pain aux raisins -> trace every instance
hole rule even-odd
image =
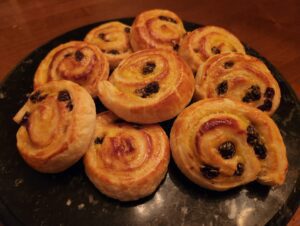
[[[238,163],[237,166],[236,170],[234,174],[234,176],[241,176],[243,174],[244,170],[244,165],[242,163]]]
[[[84,58],[84,54],[79,50],[78,49],[75,53],[75,59],[78,63],[79,62]]]
[[[102,144],[104,139],[104,137],[96,137],[94,141],[94,144]]]
[[[39,90],[35,91],[32,95],[31,94],[29,98],[31,102],[35,104],[36,103],[43,101],[48,95],[49,94],[46,94],[42,95],[42,92]]]
[[[208,179],[212,179],[218,176],[219,174],[219,169],[212,166],[206,165],[205,165],[200,168],[202,169],[200,169],[203,176]]]
[[[138,89],[135,91],[137,95],[138,95],[143,98],[145,98],[151,95],[151,94],[156,93],[159,91],[159,83],[157,81],[153,81],[155,82],[152,82],[145,86],[144,88]]]
[[[260,87],[256,85],[252,85],[248,90],[245,95],[242,99],[242,101],[248,103],[250,102],[259,100],[261,98],[261,94]]]
[[[159,19],[165,21],[177,24],[177,21],[174,19],[173,18],[161,15],[160,17],[159,15]]]
[[[224,68],[227,69],[232,68],[234,66],[234,62],[232,61],[228,61],[224,63]]]
[[[66,107],[69,111],[72,111],[74,106],[71,99],[69,92],[66,90],[63,90],[59,91],[59,92],[57,97],[58,101],[63,102],[67,102]]]
[[[256,155],[259,159],[265,159],[267,154],[267,150],[265,146],[261,140],[259,135],[254,126],[253,125],[249,125],[247,128],[247,143],[252,146]]]
[[[216,47],[212,47],[211,50],[213,54],[220,54],[221,53],[220,49]]]
[[[228,83],[226,80],[222,82],[217,86],[216,90],[218,95],[221,95],[226,93],[228,89]]]
[[[143,66],[142,73],[144,75],[145,75],[149,74],[153,72],[156,66],[155,62],[149,61],[150,62],[145,62],[147,63]]]
[[[233,157],[236,151],[235,152],[235,147],[234,143],[230,141],[227,141],[223,143],[218,147],[218,150],[221,155],[224,159],[229,159]]]
[[[27,125],[28,123],[29,118],[30,114],[29,112],[25,112],[25,113],[21,121],[20,122],[21,125]]]

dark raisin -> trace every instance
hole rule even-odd
[[[199,53],[199,49],[194,49],[192,50],[196,53]]]
[[[242,163],[238,163],[237,166],[237,168],[234,174],[234,176],[241,176],[243,174],[244,170],[244,165]]]
[[[235,153],[235,147],[234,143],[231,142],[231,141],[227,141],[223,143],[219,146],[218,150],[221,155],[224,159],[229,159],[233,157]]]
[[[156,93],[159,91],[159,83],[155,81],[156,82],[152,82],[147,85],[143,88],[139,89],[136,90],[136,93],[143,98],[145,98],[151,95],[151,94]]]
[[[265,98],[264,103],[265,104],[258,106],[258,110],[259,109],[263,111],[267,111],[271,110],[272,106],[272,101],[268,99],[266,99]]]
[[[266,98],[273,99],[273,98],[275,94],[275,92],[273,88],[269,87],[268,86],[264,94],[265,99]]]
[[[130,33],[130,27],[125,27],[124,30],[126,33]]]
[[[228,88],[228,83],[226,80],[222,82],[217,86],[216,90],[219,96],[220,95],[225,94],[227,92]]]
[[[252,146],[256,145],[259,141],[259,135],[256,130],[254,126],[250,125],[247,128],[247,143]]]
[[[37,90],[39,91],[34,92],[29,98],[32,103],[37,103],[42,101],[49,95],[47,94],[41,95],[41,91]]]
[[[247,102],[247,103],[252,101],[256,101],[260,99],[261,97],[260,87],[256,85],[252,85],[248,90],[245,95],[242,99],[243,102]]]
[[[96,137],[94,141],[95,144],[102,144],[104,139],[104,137]]]
[[[220,54],[221,53],[220,49],[216,47],[212,47],[211,50],[213,54]]]
[[[265,146],[263,145],[265,144],[259,143],[255,145],[254,148],[255,153],[259,159],[265,159],[266,157],[266,151],[267,151]]]
[[[208,179],[212,179],[218,176],[219,174],[219,169],[212,166],[207,165],[203,165],[205,166],[201,167],[201,172],[204,177]]]
[[[71,98],[69,92],[66,90],[63,90],[59,91],[57,99],[59,100],[57,101],[67,101],[71,100]]]
[[[20,122],[21,125],[27,125],[29,119],[30,113],[29,112],[25,112],[25,113],[21,121]]]
[[[152,73],[156,66],[156,64],[154,62],[150,61],[151,62],[146,62],[146,63],[143,68],[142,71],[143,74],[146,75]]]
[[[72,101],[68,101],[66,106],[70,112],[71,111],[72,111],[74,106],[73,105]]]
[[[224,63],[224,68],[227,69],[232,68],[234,64],[234,62],[232,61],[228,61]]]
[[[162,20],[170,22],[177,24],[177,21],[174,19],[170,17],[164,16],[159,16],[159,19]]]
[[[79,62],[84,58],[84,54],[79,50],[78,49],[75,53],[75,60]]]
[[[247,134],[251,135],[255,135],[258,136],[258,134],[254,126],[253,125],[249,125],[247,128]]]
[[[178,51],[179,47],[180,47],[178,43],[175,43],[173,46],[173,50],[176,51]]]
[[[70,53],[68,53],[63,56],[66,58],[72,56],[72,54]]]
[[[108,41],[106,39],[106,35],[103,33],[99,33],[98,36],[98,38],[103,40],[106,41]]]
[[[106,52],[110,54],[117,55],[121,53],[117,50],[113,49]]]

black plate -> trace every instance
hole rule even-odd
[[[289,163],[289,169],[285,184],[279,187],[273,188],[261,185],[255,182],[226,192],[215,192],[200,188],[189,181],[183,176],[171,160],[169,172],[156,193],[144,199],[134,202],[124,203],[108,198],[100,193],[89,181],[85,175],[81,161],[63,173],[51,175],[38,173],[27,166],[18,154],[15,135],[19,126],[12,121],[13,116],[26,100],[26,94],[32,92],[33,75],[39,63],[51,49],[62,43],[73,40],[82,40],[88,31],[103,22],[100,22],[79,28],[58,37],[33,52],[20,63],[7,77],[0,87],[0,181],[0,216],[5,225],[26,225],[30,226],[39,225],[130,225],[259,225],[267,224],[274,225],[283,225],[289,220],[299,203],[299,158],[300,134],[299,130],[300,120],[299,102],[292,90],[272,64],[252,49],[246,46],[247,53],[257,57],[265,62],[279,83],[282,93],[281,105],[273,117],[279,127],[286,145]],[[186,30],[193,30],[200,25],[185,22]],[[164,128],[169,132],[172,121],[163,123]],[[119,20],[130,25],[134,19],[128,18]],[[97,102],[98,108],[102,107]]]

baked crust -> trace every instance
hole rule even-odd
[[[190,67],[192,68],[193,72],[197,72],[200,65],[205,62],[208,58],[217,54],[230,52],[234,52],[245,53],[245,49],[239,40],[231,33],[223,28],[214,26],[204,26],[206,27],[199,28],[187,33],[181,41],[179,50],[178,54],[183,57]]]
[[[196,102],[185,109],[176,119],[171,130],[170,139],[170,143],[173,157],[180,170],[192,181],[200,186],[214,190],[223,191],[258,179],[259,183],[270,185],[279,185],[284,183],[288,165],[285,146],[277,126],[269,116],[259,110],[242,103],[225,98],[212,98]]]
[[[105,55],[109,62],[110,68],[113,69],[118,66],[121,61],[122,60],[130,55],[132,51],[129,40],[130,30],[130,26],[124,24],[117,21],[113,21],[111,22],[105,23],[91,30],[86,36],[84,40],[85,41],[92,44],[97,45]]]
[[[110,197],[124,201],[136,200],[149,195],[155,191],[165,176],[170,158],[170,151],[168,138],[163,129],[158,125],[135,125],[124,122],[111,112],[98,113],[95,133],[89,149],[84,157],[84,163],[86,174],[92,182],[101,192]]]
[[[173,51],[162,49],[148,49],[136,52],[121,62],[110,77],[108,81],[99,81],[98,86],[98,96],[104,105],[110,110],[120,117],[130,122],[143,123],[149,124],[164,121],[172,118],[179,114],[190,101],[194,92],[194,78],[190,69],[184,61]]]
[[[69,80],[74,82],[84,87],[93,97],[96,96],[96,85],[99,80],[107,80],[109,73],[109,65],[108,61],[106,57],[97,46],[81,41],[72,41],[60,45],[50,51],[47,56],[43,59],[38,68],[35,74],[34,79],[34,88],[36,89],[40,86],[50,81],[55,80]]]
[[[196,100],[215,97],[223,97],[245,102],[251,106],[261,109],[271,115],[276,111],[280,103],[281,92],[278,83],[263,62],[254,57],[238,53],[226,53],[213,56],[201,65],[196,76],[196,83],[194,96]],[[272,103],[268,106],[266,106],[265,102]],[[226,89],[224,89],[224,85],[226,85]]]
[[[63,171],[72,165],[82,157],[87,150],[89,144],[93,134],[95,126],[96,115],[95,106],[93,100],[89,94],[85,89],[73,82],[64,80],[53,81],[41,86],[31,94],[28,100],[25,104],[14,117],[14,121],[22,125],[17,132],[17,146],[20,153],[24,160],[33,168],[38,171],[46,173],[55,173]]]
[[[131,45],[134,51],[151,48],[162,48],[172,50],[178,50],[179,44],[182,37],[186,32],[184,28],[183,24],[181,20],[175,13],[168,10],[156,9],[153,10],[145,11],[139,14],[135,19],[132,25],[132,31],[131,29],[130,39]]]

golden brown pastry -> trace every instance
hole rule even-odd
[[[194,78],[190,69],[184,61],[173,51],[161,49],[147,49],[135,53],[123,60],[110,77],[108,81],[99,81],[98,86],[98,95],[103,104],[110,110],[120,117],[130,122],[143,123],[155,123],[171,119],[184,109],[191,99],[194,91]]]
[[[284,183],[288,165],[285,146],[278,128],[271,118],[266,114],[257,109],[240,102],[231,100],[226,98],[212,98],[199,101],[186,108],[176,119],[171,130],[170,140],[172,155],[179,169],[192,181],[200,186],[214,190],[223,191],[249,182],[257,179],[260,183],[268,185],[279,185]]]
[[[135,19],[132,28],[130,38],[131,45],[134,51],[151,48],[161,48],[173,50],[178,51],[180,41],[182,37],[186,32],[184,28],[183,24],[181,20],[175,13],[168,10],[155,9],[140,13]]]
[[[96,114],[94,101],[85,89],[73,82],[64,80],[53,81],[41,86],[30,95],[28,100],[25,104],[14,117],[14,121],[21,125],[17,133],[17,146],[22,157],[31,167],[38,171],[46,173],[55,173],[63,171],[72,165],[82,157],[86,152],[94,131],[96,118]]]
[[[222,53],[232,52],[245,53],[245,49],[239,40],[232,34],[228,31],[222,28],[214,26],[208,26],[200,28],[188,33],[181,41],[179,51],[179,55],[183,57],[195,73],[197,71],[199,66],[206,61],[210,57]]]
[[[224,97],[244,102],[250,105],[268,113],[269,115],[273,114],[279,105],[281,96],[280,89],[277,82],[263,62],[254,57],[238,53],[226,53],[214,56],[209,59],[203,64],[200,67],[196,76],[196,86],[194,95],[197,100],[206,98],[219,97]]]
[[[109,65],[108,61],[105,56],[97,46],[80,41],[72,41],[67,43],[60,45],[49,52],[48,54],[40,64],[35,74],[34,79],[34,88],[36,89],[40,86],[50,81],[55,80],[70,80],[84,87],[93,97],[96,96],[96,85],[99,80],[107,80],[109,73]]]
[[[88,33],[85,38],[84,41],[98,46],[106,56],[109,62],[111,69],[114,69],[120,62],[120,61],[129,56],[132,52],[129,40],[130,26],[124,24],[116,21],[108,22],[101,25],[95,28]]]
[[[155,191],[166,174],[170,156],[170,152],[168,138],[163,129],[158,125],[136,125],[127,123],[121,120],[111,112],[103,112],[97,116],[96,128],[93,140],[84,158],[84,163],[86,174],[92,182],[101,192],[110,197],[124,201],[136,200],[149,195]]]

